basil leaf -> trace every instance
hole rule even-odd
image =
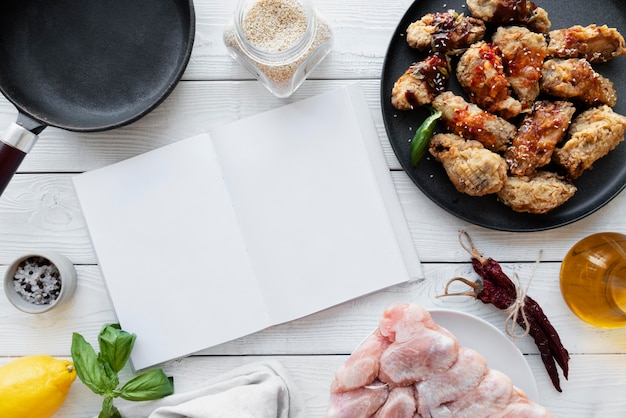
[[[108,390],[106,394],[111,394],[116,389],[119,384],[119,380],[118,373],[114,371],[110,364],[102,357],[102,352],[98,356],[98,360],[101,364],[103,368],[104,373],[102,379],[104,388]]]
[[[113,398],[108,396],[103,399],[102,409],[97,418],[122,418],[121,414],[118,409],[114,406],[113,402]]]
[[[174,390],[173,385],[173,379],[167,377],[161,369],[154,369],[139,375],[127,382],[118,392],[121,398],[131,401],[139,401],[160,399],[165,396],[172,394]]]
[[[98,337],[100,349],[100,355],[103,361],[109,364],[115,372],[119,372],[125,365],[131,353],[136,337],[136,335],[122,330],[119,324],[108,324],[103,327]]]
[[[107,393],[107,387],[104,367],[98,358],[92,346],[79,334],[73,333],[72,337],[71,354],[77,374],[81,381],[95,393],[101,395]]]

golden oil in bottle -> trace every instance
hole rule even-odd
[[[564,258],[560,273],[560,285],[562,294],[566,302],[572,311],[583,320],[595,326],[606,328],[614,328],[626,326],[626,235],[608,232],[594,234],[585,238],[573,246]]]

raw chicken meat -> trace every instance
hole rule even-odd
[[[389,346],[390,342],[380,334],[380,330],[376,330],[354,351],[350,357],[340,368],[337,372],[333,385],[334,390],[341,391],[346,391],[371,384],[378,375],[379,369],[380,357],[383,352]]]
[[[391,343],[384,351],[380,357],[380,364],[379,379],[383,382],[402,386],[408,384],[413,383],[426,376],[448,369],[456,360],[458,353],[458,345],[455,337],[445,329],[438,327],[426,310],[416,305],[408,306],[398,306],[390,307],[384,314],[379,327],[381,334],[387,337]]]
[[[458,354],[458,345],[455,337],[444,329],[434,330],[426,328],[421,333],[406,341],[394,342],[383,352],[380,361],[379,379],[383,382],[402,386],[420,381],[432,375],[443,372],[450,368],[456,361]]]
[[[471,349],[463,347],[459,347],[459,352],[457,362],[446,371],[421,382],[416,385],[419,403],[419,407],[418,411],[421,416],[427,416],[436,415],[435,411],[443,405],[458,399],[464,394],[474,389],[479,383],[487,372],[487,363],[484,358],[477,352]]]
[[[432,329],[438,329],[438,325],[434,321],[427,310],[417,305],[395,305],[385,310],[378,327],[381,333],[391,341],[400,343],[405,342],[421,334],[425,328]]]
[[[487,417],[499,412],[506,408],[513,395],[513,385],[510,379],[504,374],[496,370],[490,369],[483,377],[477,386],[472,390],[467,392],[457,400],[449,403],[448,406],[454,417],[472,418],[481,417]]]
[[[417,403],[415,389],[412,385],[405,387],[399,387],[393,388],[390,392],[386,402],[377,412],[374,416],[376,418],[412,417],[415,413],[417,409]]]
[[[450,332],[436,324],[427,310],[415,304],[397,303],[386,309],[377,328],[348,359],[339,369],[331,386],[330,404],[326,414],[326,418],[352,418],[479,417],[495,417],[516,416],[532,418],[548,418],[553,416],[546,409],[528,399],[524,392],[514,386],[510,378],[497,370],[489,369],[484,358],[475,351],[458,345],[458,341]]]
[[[331,392],[330,406],[327,411],[326,418],[363,418],[372,417],[387,401],[389,394],[389,389],[387,385],[381,385],[375,388],[363,387],[351,391],[343,392]]]

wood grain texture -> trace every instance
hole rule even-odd
[[[571,360],[572,370],[569,381],[563,383],[563,393],[559,393],[552,389],[541,364],[532,356],[526,356],[539,387],[546,387],[539,394],[539,402],[550,410],[555,417],[581,418],[598,417],[621,417],[626,409],[626,400],[622,395],[626,389],[623,377],[626,373],[626,355],[573,355]],[[304,398],[308,413],[311,418],[323,418],[328,405],[329,393],[329,386],[337,369],[346,360],[347,356],[297,356],[272,357],[284,366]],[[240,357],[236,356],[195,356],[182,361],[169,363],[163,368],[166,374],[175,376],[175,386],[177,393],[192,390],[206,384],[212,379],[217,379],[223,374],[245,364],[264,361],[267,357],[261,356]],[[66,402],[55,417],[72,418],[83,418],[98,415],[101,399],[77,380],[72,386]],[[120,380],[124,382],[134,375],[127,367],[120,373]],[[122,407],[129,402],[118,399],[115,404]],[[0,364],[6,363],[6,359],[0,359]]]
[[[379,80],[307,80],[295,94],[287,99],[278,99],[265,90],[257,81],[239,81],[215,81],[181,82],[162,104],[143,118],[133,124],[109,131],[90,133],[70,132],[52,127],[47,128],[39,135],[39,139],[32,151],[27,155],[18,172],[80,172],[90,170],[120,161],[197,134],[206,132],[221,125],[356,82],[362,83],[388,164],[394,169],[400,168],[386,136],[381,112]],[[6,126],[15,120],[17,111],[0,95],[0,126]]]
[[[36,249],[52,249],[64,253],[75,263],[79,278],[76,293],[68,303],[51,312],[34,316],[19,313],[0,293],[0,365],[23,355],[44,353],[60,357],[70,357],[71,332],[79,332],[94,345],[102,325],[116,320],[70,178],[78,173],[104,167],[228,123],[355,82],[363,85],[379,140],[425,272],[425,279],[388,288],[288,323],[282,324],[201,352],[194,356],[165,363],[162,368],[175,377],[177,391],[187,391],[242,364],[273,358],[285,365],[304,395],[311,418],[323,417],[328,403],[329,386],[335,372],[351,352],[375,326],[384,308],[397,301],[416,303],[429,307],[459,310],[483,318],[502,330],[506,316],[496,309],[464,296],[437,300],[448,280],[459,275],[475,280],[467,254],[458,243],[458,230],[467,230],[482,253],[502,262],[506,272],[526,283],[533,278],[528,293],[541,304],[572,355],[570,376],[561,395],[553,389],[530,337],[516,341],[531,367],[540,390],[541,402],[557,417],[623,417],[626,405],[626,329],[606,330],[590,327],[570,313],[561,296],[558,281],[561,260],[571,246],[584,236],[601,231],[626,232],[626,197],[624,193],[587,218],[556,230],[527,233],[506,233],[471,225],[442,210],[422,193],[402,171],[387,138],[380,106],[380,76],[388,43],[411,0],[380,1],[376,0],[315,0],[315,5],[333,27],[335,40],[332,52],[290,99],[276,99],[229,57],[222,41],[223,28],[235,8],[236,0],[218,1],[196,0],[196,38],[191,60],[182,80],[165,102],[138,122],[112,131],[84,134],[47,127],[0,199],[0,275],[14,258]],[[96,416],[100,407],[100,399],[77,380],[57,418]],[[15,121],[17,111],[6,99],[0,97],[0,127]],[[128,367],[122,372],[122,381],[133,375]],[[167,303],[165,290],[163,300],[154,303]]]
[[[461,220],[441,209],[424,195],[403,172],[394,170],[391,174],[420,259],[425,263],[440,262],[467,262],[468,254],[459,246],[458,233],[462,228],[470,233],[480,251],[499,261],[514,261],[533,262],[538,260],[554,262],[560,262],[571,246],[582,237],[601,231],[626,231],[626,219],[623,215],[623,208],[626,203],[626,194],[621,194],[606,206],[587,218],[570,225],[554,230],[529,233],[508,233],[475,226]],[[76,264],[96,264],[96,259],[72,184],[70,173],[17,174],[8,186],[0,200],[0,264],[7,264],[20,255],[35,248],[55,249],[64,253]],[[508,246],[502,246],[503,240],[508,241]]]
[[[424,264],[426,279],[394,286],[364,297],[359,298],[291,322],[274,326],[260,332],[199,352],[204,355],[347,355],[375,328],[384,309],[395,302],[417,303],[429,308],[458,310],[481,317],[503,331],[506,315],[497,309],[468,297],[436,298],[442,293],[448,280],[460,276],[473,280],[477,278],[469,263]],[[80,332],[89,342],[96,343],[98,332],[104,323],[116,321],[98,266],[82,266],[78,265],[78,285],[75,295],[66,304],[51,312],[34,316],[21,313],[9,304],[4,294],[0,294],[0,317],[2,321],[2,337],[0,341],[0,358],[39,353],[42,348],[38,341],[46,340],[46,351],[54,355],[68,356],[72,332]],[[623,352],[626,345],[626,329],[602,330],[589,326],[577,318],[569,311],[560,294],[558,282],[558,263],[544,263],[537,267],[532,263],[503,264],[504,271],[512,276],[516,274],[524,286],[534,273],[529,294],[538,301],[560,334],[565,346],[574,354],[610,354]],[[523,338],[516,342],[525,354],[537,354],[537,349],[531,338]],[[215,326],[220,327],[219,318],[206,318],[205,321],[215,321]],[[457,291],[468,290],[462,285],[453,287]],[[166,290],[163,301],[154,301],[167,305]],[[0,274],[4,274],[5,268],[0,266]]]

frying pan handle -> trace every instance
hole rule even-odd
[[[0,195],[2,194],[27,153],[31,150],[37,139],[38,135],[21,126],[16,123],[12,123],[0,138]]]

